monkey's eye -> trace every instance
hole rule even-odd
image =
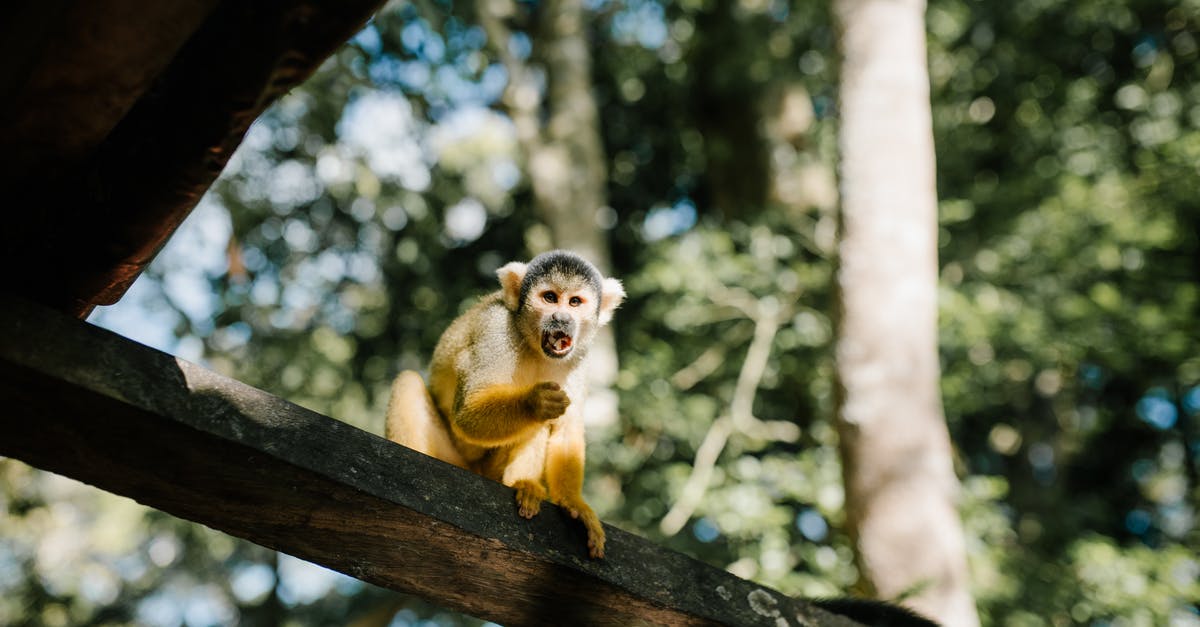
[[[549,303],[558,303],[558,297],[556,293],[552,291],[547,291],[542,293],[543,300]]]
[[[583,299],[577,296],[574,296],[569,299],[569,304],[573,307],[577,307],[583,303]]]

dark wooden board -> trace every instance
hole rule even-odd
[[[83,0],[19,2],[10,22],[0,22],[0,107],[0,184],[4,189],[4,228],[0,230],[0,264],[11,270],[5,289],[83,318],[97,305],[116,303],[218,176],[254,120],[279,97],[311,75],[328,56],[364,25],[383,0],[116,0],[100,3]]]
[[[2,295],[0,299],[0,399],[6,409],[0,415],[0,453],[134,499],[141,503],[322,565],[381,586],[418,595],[442,606],[507,625],[782,625],[845,626],[856,624],[608,526],[607,558],[587,560],[583,527],[549,503],[531,522],[517,516],[512,490],[230,379],[25,300]]]

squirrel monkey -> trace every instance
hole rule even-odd
[[[585,443],[582,407],[586,390],[585,369],[589,345],[600,328],[609,322],[626,295],[619,280],[603,277],[592,264],[571,252],[555,251],[536,256],[529,263],[511,262],[497,270],[501,289],[487,296],[451,323],[440,339],[433,354],[428,391],[420,375],[412,370],[400,373],[393,384],[386,422],[386,438],[515,488],[519,515],[531,519],[547,497],[586,526],[590,557],[603,558],[605,534],[599,519],[582,497]]]

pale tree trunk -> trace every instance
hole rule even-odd
[[[611,261],[606,239],[600,225],[601,213],[606,210],[607,165],[599,129],[597,106],[592,92],[591,59],[582,0],[548,0],[542,4],[542,19],[539,57],[544,60],[547,81],[546,108],[549,117],[542,131],[542,140],[531,152],[529,169],[539,213],[550,229],[554,246],[575,251],[596,264],[607,277],[611,272]],[[584,418],[590,425],[614,425],[617,418],[617,397],[613,389],[618,367],[614,336],[606,327],[595,339],[589,354],[589,396]]]
[[[606,205],[607,168],[599,128],[597,105],[592,93],[591,67],[592,63],[587,37],[584,11],[581,0],[548,0],[543,2],[538,57],[543,59],[547,77],[546,109],[549,118],[542,130],[542,140],[532,153],[529,167],[539,211],[549,227],[556,245],[572,249],[593,261],[605,272],[609,271],[609,252],[597,217]]]
[[[925,0],[834,0],[842,56],[840,98],[842,124],[839,137],[842,217],[837,283],[840,309],[835,356],[838,381],[837,419],[844,470],[847,519],[866,591],[886,600],[908,595],[903,603],[951,627],[970,627],[980,624],[969,589],[963,529],[956,509],[959,486],[952,466],[951,447],[940,398],[937,341],[937,225],[934,162],[924,24]]]
[[[592,91],[591,68],[592,62],[586,29],[586,15],[582,0],[547,0],[539,6],[539,22],[530,33],[535,58],[539,59],[545,83],[544,95],[537,87],[537,77],[526,63],[512,56],[507,49],[509,32],[503,21],[516,11],[511,0],[478,0],[479,21],[487,33],[493,50],[502,60],[510,76],[503,102],[514,122],[527,163],[536,210],[549,231],[549,238],[530,238],[532,248],[558,247],[575,251],[591,261],[607,276],[611,273],[611,260],[602,222],[608,209],[606,195],[607,167],[599,127],[597,106]],[[613,425],[617,416],[617,397],[611,388],[616,379],[617,365],[615,343],[610,329],[603,329],[590,348],[589,395],[584,417],[591,426]]]

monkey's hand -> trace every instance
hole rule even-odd
[[[526,394],[523,400],[523,404],[534,419],[541,421],[551,420],[562,415],[570,404],[570,400],[559,384],[552,382],[541,382],[532,386]]]
[[[518,506],[520,516],[529,519],[535,516],[540,510],[541,503],[546,497],[546,490],[539,482],[535,481],[522,480],[516,482],[513,486],[516,491],[516,499]]]
[[[571,517],[580,520],[587,530],[589,555],[592,558],[603,558],[606,537],[601,521],[587,503],[580,497],[568,497],[560,500],[557,504],[565,509]]]

